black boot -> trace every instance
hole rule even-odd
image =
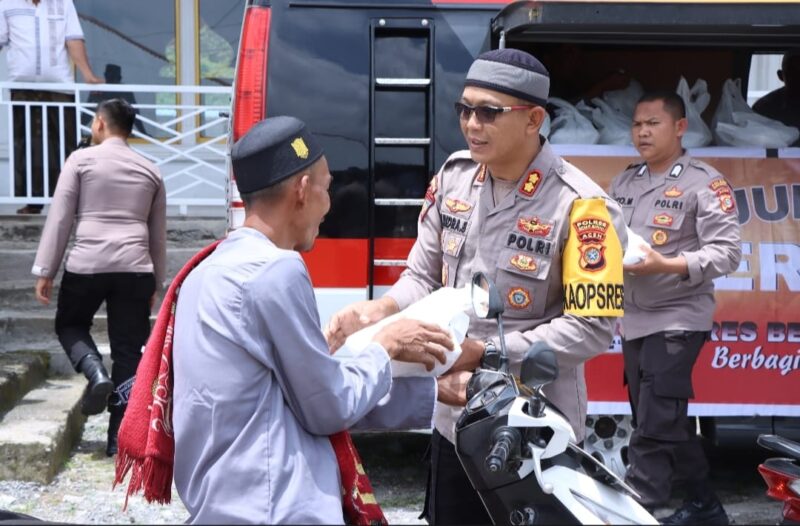
[[[116,455],[118,450],[118,433],[120,425],[125,413],[113,411],[110,415],[109,420],[109,424],[107,438],[107,443],[106,454],[110,457]]]
[[[718,525],[727,526],[729,523],[729,519],[719,500],[715,497],[706,501],[696,500],[689,500],[684,502],[683,506],[670,516],[660,519],[660,523],[664,525],[690,525],[688,524]]]
[[[88,354],[79,362],[79,370],[85,375],[89,382],[83,396],[81,404],[81,412],[85,415],[93,415],[101,413],[105,410],[108,398],[114,389],[114,385],[109,376],[99,356],[94,354]]]

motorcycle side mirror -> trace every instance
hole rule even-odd
[[[483,272],[478,272],[473,275],[471,289],[472,306],[476,316],[485,319],[495,319],[500,317],[504,310],[504,306],[503,301],[494,285]]]
[[[526,353],[522,362],[520,378],[525,385],[535,390],[556,380],[558,376],[558,367],[557,358],[555,352],[542,342],[535,342]]]

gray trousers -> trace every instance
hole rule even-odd
[[[708,485],[709,467],[692,419],[688,418],[688,399],[694,396],[691,379],[692,369],[702,347],[708,336],[707,332],[685,331],[665,331],[637,339],[623,341],[624,371],[633,417],[634,428],[628,450],[629,467],[625,479],[642,497],[641,504],[650,507],[664,506],[669,501],[673,482],[685,485],[689,498],[706,501],[714,496]]]

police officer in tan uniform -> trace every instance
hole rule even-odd
[[[470,68],[460,100],[455,105],[469,150],[454,153],[431,180],[419,219],[418,235],[401,278],[382,299],[355,304],[334,316],[325,332],[334,346],[350,333],[408,306],[441,286],[468,287],[475,272],[484,272],[493,280],[505,300],[504,320],[511,370],[517,373],[526,350],[533,342],[544,341],[558,353],[559,379],[545,388],[547,395],[568,417],[579,440],[583,438],[587,404],[583,362],[606,350],[611,340],[616,317],[623,313],[622,254],[626,233],[620,208],[586,175],[557,156],[539,131],[545,118],[550,75],[536,58],[519,50],[501,49],[481,54]],[[487,524],[491,522],[455,454],[454,425],[463,408],[439,404],[435,413],[426,514],[430,524]],[[475,370],[486,351],[499,347],[496,322],[473,317],[455,370]]]
[[[691,378],[692,369],[711,328],[715,304],[713,279],[737,269],[741,256],[739,227],[732,190],[723,176],[712,167],[687,155],[680,144],[687,127],[684,103],[676,93],[665,92],[645,95],[637,104],[632,125],[632,141],[645,162],[630,166],[612,182],[610,193],[622,207],[627,224],[650,245],[643,247],[645,259],[637,264],[625,266],[625,314],[622,321],[625,374],[635,425],[628,451],[630,466],[625,479],[640,493],[644,505],[652,509],[668,503],[672,480],[686,484],[687,497],[682,507],[661,522],[665,524],[728,524],[728,518],[715,494],[708,485],[708,464],[692,422],[687,415],[688,399],[694,396]]]

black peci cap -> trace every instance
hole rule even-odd
[[[526,52],[517,49],[506,48],[488,51],[478,56],[468,71],[465,82],[465,86],[473,86],[505,93],[542,106],[546,105],[549,93],[550,81],[549,74],[547,70],[538,59]]]
[[[323,155],[323,150],[301,120],[284,115],[265,119],[256,124],[234,144],[231,150],[231,159],[233,171],[239,192],[243,194],[254,192],[274,185],[313,164]]]

